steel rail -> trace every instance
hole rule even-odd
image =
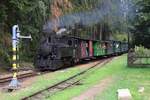
[[[112,56],[111,58],[107,58],[107,59],[100,60],[100,62],[98,62],[98,63],[94,65],[89,68],[85,69],[85,70],[78,73],[60,82],[48,87],[33,94],[29,96],[23,98],[20,100],[37,100],[37,99],[41,100],[45,97],[47,96],[45,96],[46,94],[44,93],[48,92],[48,95],[53,94],[57,92],[65,89],[71,86],[76,85],[83,79],[78,79],[79,76],[83,75],[89,71],[90,70],[96,67],[102,63],[101,67],[108,63],[108,62],[112,60]]]

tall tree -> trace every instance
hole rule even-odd
[[[133,37],[134,36],[133,38],[135,46],[136,45],[142,45],[148,48],[150,48],[150,0],[141,0],[143,1],[139,1],[136,3],[136,7],[138,8],[135,9],[136,13],[136,20],[135,20],[133,32],[134,33]]]

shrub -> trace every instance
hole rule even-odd
[[[134,50],[136,55],[139,56],[150,56],[150,50],[146,48],[143,46],[135,46],[135,49]]]

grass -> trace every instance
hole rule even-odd
[[[113,81],[103,93],[99,93],[99,95],[95,96],[95,100],[115,100],[117,99],[117,95],[116,93],[117,89],[122,88],[129,88],[134,98],[134,100],[150,100],[149,96],[150,92],[150,69],[148,68],[130,68],[126,66],[127,61],[126,58],[127,58],[126,55],[124,55],[114,59],[103,67],[98,69],[92,69],[94,70],[88,72],[84,77],[81,82],[81,85],[75,86],[67,89],[63,91],[59,92],[52,96],[47,93],[47,98],[46,96],[45,100],[70,100],[71,98],[79,95],[94,85],[98,84],[102,80],[108,77],[112,77]],[[58,82],[71,76],[80,71],[81,71],[81,69],[77,67],[73,68],[71,68],[64,72],[60,71],[55,72],[51,74],[49,74],[42,76],[37,77],[37,80],[30,86],[24,89],[17,91],[13,93],[0,93],[1,100],[18,100],[23,97],[31,94],[50,85]],[[145,90],[143,94],[138,93],[138,88],[140,86],[144,86],[145,88]]]
[[[94,69],[91,71],[87,73],[87,78],[84,78],[82,81],[82,85],[77,86],[70,88],[69,88],[64,91],[57,93],[57,94],[47,98],[47,100],[69,100],[73,97],[80,95],[80,94],[88,89],[94,85],[100,83],[100,81],[108,77],[114,77],[114,75],[115,73],[120,71],[121,70],[125,68],[120,67],[121,64],[122,66],[122,61],[125,57],[126,59],[126,56],[122,56],[120,57],[119,57],[110,62],[110,63],[99,69],[94,70],[96,69]],[[117,64],[118,66],[116,66]]]
[[[71,68],[71,69],[63,71],[59,71],[44,75],[43,75],[36,77],[36,79],[29,87],[25,88],[22,89],[11,93],[8,93],[0,92],[0,95],[1,99],[0,100],[17,100],[21,99],[21,98],[32,94],[35,93],[35,92],[45,88],[51,85],[59,82],[65,79],[66,79],[71,76],[76,74],[78,72],[82,70],[78,68]]]
[[[98,95],[100,96],[97,96],[95,100],[117,100],[117,92],[116,94],[117,89],[122,88],[129,88],[133,97],[133,100],[150,100],[150,68],[130,68],[126,67],[126,58],[123,58],[122,61],[122,65],[120,67],[122,68],[119,72],[115,73],[114,77],[115,82],[109,87],[101,94]],[[143,93],[139,93],[138,90],[139,86],[140,88],[141,86],[145,88],[145,91]],[[114,66],[116,67],[119,65]]]
[[[113,82],[104,92],[99,94],[100,95],[95,96],[95,100],[117,100],[117,89],[122,88],[129,88],[132,94],[133,98],[133,100],[150,100],[150,83],[150,69],[148,68],[143,68],[145,69],[139,68],[130,68],[126,66],[127,61],[126,58],[127,58],[126,55],[114,59],[111,63],[110,63],[104,66],[103,68],[89,72],[90,74],[87,76],[88,78],[82,80],[82,85],[69,88],[64,91],[58,93],[52,96],[50,96],[45,100],[69,100],[73,97],[75,97],[79,95],[94,85],[100,83],[100,81],[108,77],[113,77]],[[145,87],[145,90],[143,94],[138,93],[138,87],[141,86]]]
[[[150,64],[150,58],[139,58],[133,63],[136,64]]]

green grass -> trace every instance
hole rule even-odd
[[[148,68],[143,68],[145,69],[139,68],[130,68],[126,66],[126,55],[114,59],[111,63],[110,63],[104,66],[103,68],[89,72],[89,75],[87,75],[88,78],[82,80],[82,85],[69,88],[64,91],[58,93],[54,95],[47,98],[45,99],[50,100],[70,100],[71,98],[79,95],[94,85],[100,83],[101,80],[106,78],[109,77],[113,77],[113,82],[104,92],[99,94],[100,95],[95,96],[95,100],[117,100],[117,89],[122,88],[129,88],[131,92],[134,99],[135,100],[150,100],[150,83],[150,69]],[[140,86],[144,86],[145,88],[145,90],[143,94],[138,93],[138,88]]]
[[[101,68],[94,70],[94,69],[91,71],[87,73],[87,78],[83,79],[82,81],[82,85],[77,86],[67,89],[64,91],[60,92],[55,95],[54,95],[46,99],[49,100],[69,100],[73,97],[80,95],[80,94],[88,89],[94,85],[100,83],[101,80],[106,78],[109,77],[114,77],[114,74],[119,72],[121,70],[125,69],[124,67],[120,67],[121,64],[122,66],[122,59],[123,61],[126,57],[127,56],[122,56],[120,57],[119,57],[115,59],[108,64]],[[125,66],[125,63],[124,64]],[[119,66],[116,66],[117,65]]]
[[[65,79],[66,79],[71,76],[76,74],[78,72],[82,70],[78,68],[72,68],[70,69],[63,71],[65,72],[59,71],[48,74],[40,76],[38,76],[31,86],[27,87],[28,88],[23,88],[20,90],[10,93],[0,92],[0,98],[1,96],[0,100],[17,100],[21,99],[21,98],[32,94],[35,93],[35,92],[45,88],[51,85],[59,82]]]
[[[115,75],[115,79],[114,77],[115,82],[109,87],[101,94],[98,96],[97,96],[95,100],[117,100],[117,92],[116,94],[117,89],[122,88],[129,88],[133,97],[133,100],[150,100],[150,68],[130,68],[126,67],[126,60],[124,57],[122,60],[122,64],[123,65],[119,66],[123,68],[118,72]],[[138,90],[138,89],[141,85],[142,86],[146,89],[145,90],[143,93],[139,93]],[[114,66],[116,67],[119,65]]]
[[[47,98],[46,96],[45,100],[69,100],[74,97],[79,95],[91,87],[95,85],[100,83],[100,81],[106,78],[111,77],[112,77],[113,81],[103,93],[101,93],[95,97],[95,100],[116,100],[117,98],[117,92],[116,94],[117,89],[122,88],[129,88],[134,98],[134,100],[150,100],[148,97],[150,97],[150,73],[150,69],[148,68],[130,68],[126,66],[127,62],[126,61],[127,56],[125,55],[124,55],[114,59],[103,67],[98,69],[94,69],[88,72],[84,77],[81,82],[81,85],[75,86],[67,89],[63,91],[59,92],[52,96],[47,93]],[[64,72],[58,71],[51,74],[49,74],[42,76],[37,77],[37,80],[30,86],[24,89],[17,91],[13,93],[0,93],[1,100],[18,100],[22,97],[26,96],[33,93],[50,85],[58,82],[71,76],[80,71],[81,71],[81,69],[77,67],[73,68],[71,68]],[[145,90],[143,94],[138,93],[138,88],[140,86],[144,86],[145,88]]]

